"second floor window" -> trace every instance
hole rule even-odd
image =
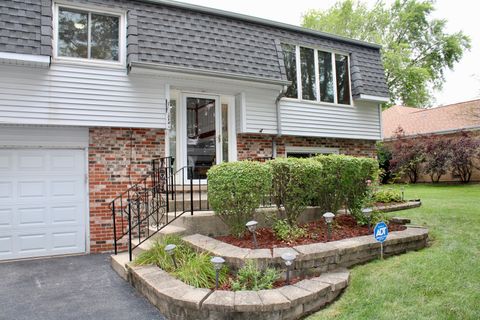
[[[120,16],[103,14],[61,7],[58,10],[58,46],[57,56],[62,57],[88,59],[117,62],[120,61]]]
[[[343,104],[347,105],[351,105],[349,58],[347,55],[323,51],[305,47],[284,44],[282,46],[284,54],[287,79],[293,83],[287,88],[286,97],[312,101]]]

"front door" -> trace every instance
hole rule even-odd
[[[219,100],[217,96],[211,96],[195,94],[185,94],[183,101],[184,122],[185,124],[183,131],[183,166],[187,166],[191,168],[188,172],[188,179],[196,179],[205,180],[207,177],[207,171],[214,165],[222,162],[222,130],[221,111],[219,107]]]

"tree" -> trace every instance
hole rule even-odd
[[[459,137],[453,139],[452,146],[452,156],[451,161],[452,173],[459,176],[460,180],[464,183],[468,183],[470,181],[474,166],[474,160],[480,158],[480,142],[476,140],[466,133],[464,133]]]
[[[416,183],[421,173],[421,166],[425,159],[424,147],[422,138],[411,139],[406,137],[403,129],[400,126],[395,133],[395,139],[390,147],[390,151],[392,156],[392,160],[390,160],[391,170],[398,176],[402,176],[407,175],[409,179],[410,183]]]
[[[461,59],[465,51],[470,48],[470,38],[461,32],[449,34],[445,32],[446,19],[434,19],[429,16],[434,10],[434,2],[430,0],[397,0],[389,6],[382,0],[378,1],[371,9],[362,1],[346,0],[340,0],[330,9],[325,11],[317,10],[309,10],[303,17],[302,26],[351,38],[382,44],[382,59],[385,70],[386,80],[390,91],[391,103],[401,103],[405,105],[421,107],[428,106],[432,99],[432,90],[441,88],[444,82],[444,71],[448,68],[453,69],[454,64]]]
[[[440,178],[447,173],[451,163],[452,155],[452,142],[450,138],[438,135],[431,135],[424,138],[423,144],[425,149],[425,161],[424,172],[430,176],[432,182],[435,183],[439,182]]]

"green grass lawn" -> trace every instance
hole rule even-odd
[[[390,213],[391,216],[399,216],[411,218],[412,224],[427,226],[430,231],[430,247],[417,252],[413,252],[389,258],[383,261],[379,260],[355,267],[351,271],[351,284],[337,301],[325,309],[313,315],[309,319],[440,319],[480,319],[480,185],[413,185],[404,187],[406,199],[421,198],[423,203],[420,208]]]

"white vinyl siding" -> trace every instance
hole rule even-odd
[[[355,106],[349,107],[344,106],[340,108],[336,105],[313,103],[306,103],[301,101],[290,99],[282,99],[280,103],[281,124],[282,134],[285,135],[340,138],[377,140],[381,140],[381,129],[378,104],[363,102],[355,102]]]
[[[22,67],[0,66],[0,123],[55,125],[99,126],[128,127],[165,128],[165,85],[161,80],[153,76],[141,75],[128,75],[125,69],[102,68],[73,65],[54,64],[47,70]]]
[[[275,101],[279,93],[278,91],[262,90],[254,90],[246,92],[246,132],[252,133],[277,134],[277,117]]]

